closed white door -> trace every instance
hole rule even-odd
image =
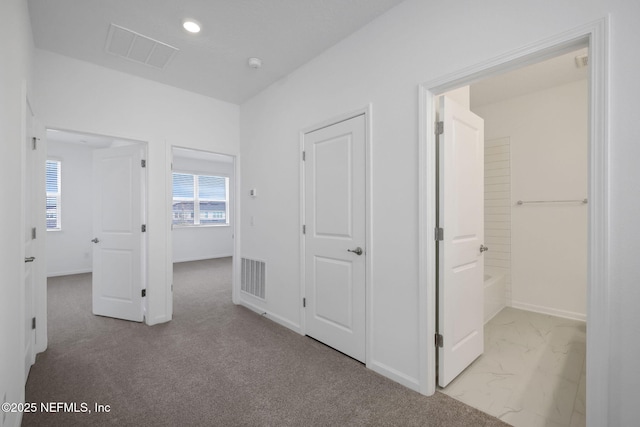
[[[143,169],[141,165],[143,150],[141,146],[135,145],[95,150],[93,156],[93,213],[94,221],[92,295],[94,314],[127,320],[143,321],[142,291],[144,287],[142,250],[143,246]]]
[[[305,314],[306,334],[360,361],[365,362],[365,264],[366,252],[365,229],[365,153],[365,116],[361,115],[309,133],[304,135],[305,235],[305,291],[306,305]]]
[[[439,137],[439,227],[443,229],[443,239],[439,241],[439,278],[438,282],[439,314],[439,332],[442,336],[442,345],[438,350],[438,382],[443,388],[483,352],[484,342],[483,325],[484,219],[484,120],[444,96],[440,103],[440,115],[444,131]]]
[[[26,136],[24,143],[24,154],[23,197],[24,233],[24,316],[23,322],[24,340],[24,364],[25,368],[24,377],[26,383],[30,368],[35,361],[35,326],[34,322],[35,314],[35,272],[34,263],[38,262],[35,257],[36,251],[36,245],[34,241],[36,234],[35,228],[36,220],[35,214],[36,208],[35,191],[37,187],[34,178],[36,174],[36,158],[35,151],[38,147],[35,141],[34,122],[33,115],[27,99],[26,120],[25,124]]]

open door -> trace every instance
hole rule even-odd
[[[143,271],[143,245],[145,228],[143,218],[143,147],[138,144],[126,146],[94,150],[93,159],[93,198],[94,220],[92,297],[94,314],[139,322],[143,320],[142,292],[145,287]]]
[[[24,348],[24,364],[25,368],[24,379],[26,384],[31,366],[35,363],[35,284],[36,272],[34,266],[36,259],[35,255],[37,251],[35,242],[36,236],[36,192],[37,186],[35,181],[37,156],[35,152],[38,144],[35,137],[33,113],[27,98],[26,103],[25,123],[24,160],[23,193],[24,237],[24,319],[23,330],[25,335]]]
[[[442,231],[439,237],[438,260],[438,383],[442,388],[450,382],[482,353],[484,345],[483,322],[483,280],[484,270],[483,253],[486,249],[484,244],[484,123],[481,118],[444,96],[440,101],[440,116],[443,131],[438,137],[439,159],[439,227]]]

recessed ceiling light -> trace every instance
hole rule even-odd
[[[258,58],[254,57],[250,57],[252,58],[248,58],[248,65],[252,68],[257,69],[261,67],[262,65],[262,60]]]
[[[199,33],[201,29],[200,24],[192,20],[187,20],[183,22],[183,25],[184,29],[191,33]]]

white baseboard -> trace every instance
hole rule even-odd
[[[277,315],[273,313],[247,301],[241,296],[240,299],[240,304],[248,309],[257,313],[281,325],[298,333],[298,334],[302,334],[302,330],[300,325],[293,322],[281,316]]]
[[[418,379],[414,378],[402,373],[397,370],[375,360],[371,360],[367,367],[375,372],[396,382],[410,389],[420,393],[420,385]]]
[[[199,261],[209,259],[232,257],[234,253],[224,253],[220,254],[215,254],[203,256],[195,257],[181,258],[177,258],[173,260],[173,263],[189,262],[194,261]]]
[[[545,314],[575,320],[586,322],[586,314],[573,312],[535,305],[516,301],[512,301],[511,306],[514,308]]]
[[[47,273],[47,277],[57,277],[62,276],[79,274],[92,273],[92,268],[87,269],[85,268],[83,269],[63,271],[62,271]]]

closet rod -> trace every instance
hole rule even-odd
[[[519,200],[517,201],[517,205],[531,204],[550,203],[576,203],[587,204],[589,199],[585,198],[584,199],[578,200],[543,200],[525,201]]]

